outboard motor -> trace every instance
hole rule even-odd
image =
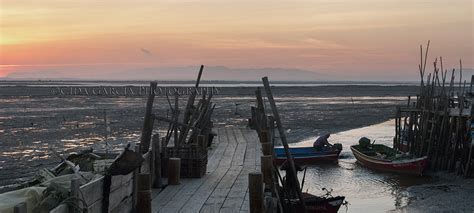
[[[334,143],[336,144],[333,144],[333,147],[338,150],[341,151],[343,148],[342,144],[338,143]]]

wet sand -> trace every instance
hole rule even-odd
[[[402,192],[402,196],[408,197],[408,205],[393,210],[390,212],[403,212],[401,213],[410,212],[474,212],[474,192],[474,180],[455,176],[451,174],[441,173],[433,174],[433,183],[413,186]]]

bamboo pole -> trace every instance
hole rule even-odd
[[[150,93],[147,101],[145,114],[144,121],[140,143],[142,147],[141,148],[141,153],[145,153],[148,152],[150,145],[151,136],[153,128],[153,122],[154,120],[152,115],[152,111],[155,94],[155,91],[157,86],[157,82],[151,82],[150,85]]]

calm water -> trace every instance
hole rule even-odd
[[[344,195],[349,203],[348,212],[383,212],[397,208],[406,205],[407,199],[402,192],[409,186],[432,182],[429,177],[419,177],[405,176],[371,170],[359,165],[350,150],[350,146],[357,143],[360,137],[368,137],[377,143],[391,146],[394,133],[394,119],[383,123],[333,134],[329,139],[331,143],[339,143],[343,144],[343,150],[338,163],[332,164],[316,165],[308,166],[304,188],[309,192],[317,194],[323,194],[321,190],[322,187],[334,189],[332,195]],[[291,146],[311,146],[315,138],[308,139]],[[345,211],[343,206],[341,211]]]

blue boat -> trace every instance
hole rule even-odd
[[[332,161],[337,161],[340,153],[342,149],[334,149],[322,151],[318,151],[311,147],[290,147],[289,150],[292,155],[294,159],[295,163],[304,164],[309,164],[317,162]],[[283,147],[274,148],[275,157],[275,161],[277,164],[281,164],[287,159],[285,151]]]

